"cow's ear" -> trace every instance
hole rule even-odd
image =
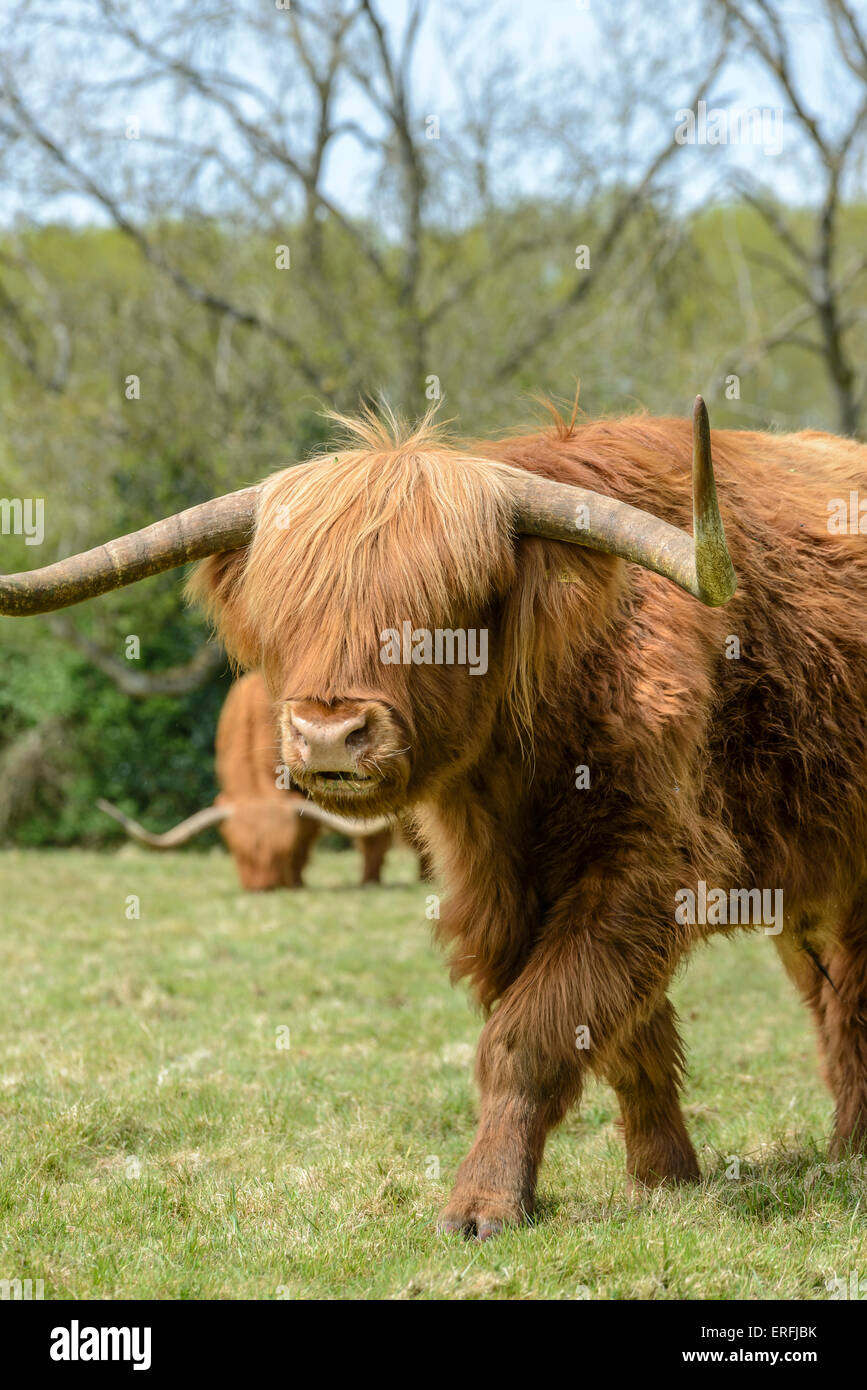
[[[246,546],[236,550],[218,553],[207,558],[196,566],[186,586],[186,595],[189,602],[201,608],[215,629],[232,660],[241,667],[255,667],[258,663],[258,636],[251,621],[246,601],[243,581],[249,550]]]

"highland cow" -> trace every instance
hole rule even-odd
[[[380,882],[383,864],[395,832],[383,816],[364,823],[325,813],[312,800],[287,786],[285,769],[279,767],[279,737],[271,699],[259,673],[248,673],[232,685],[221,710],[216,731],[216,776],[220,790],[212,806],[196,813],[168,831],[155,835],[104,799],[96,804],[121,824],[132,838],[154,849],[175,849],[215,824],[233,858],[243,888],[252,891],[302,887],[304,869],[316,840],[326,828],[353,838],[362,855],[362,886]]]
[[[679,420],[642,417],[556,426],[555,430],[466,447],[450,443],[427,424],[400,437],[368,417],[355,425],[349,443],[266,481],[39,572],[0,580],[5,612],[34,612],[67,604],[208,553],[191,586],[240,663],[261,669],[281,711],[282,753],[295,781],[330,812],[357,815],[412,813],[448,884],[438,934],[451,948],[452,976],[468,978],[488,1015],[478,1051],[479,1131],[441,1218],[442,1227],[486,1237],[530,1214],[546,1136],[579,1098],[588,1073],[608,1078],[619,1101],[632,1183],[696,1179],[700,1172],[679,1105],[684,1057],[667,991],[675,970],[699,941],[734,924],[683,910],[683,893],[711,887],[784,894],[783,930],[768,933],[813,1013],[836,1110],[836,1147],[867,1149],[867,550],[862,536],[829,531],[828,499],[867,489],[867,447],[826,435],[716,431],[712,439],[721,505],[718,509],[706,413],[698,401],[692,430]],[[438,628],[488,633],[488,670],[425,661],[425,636]],[[381,661],[382,634],[412,623],[410,662]]]

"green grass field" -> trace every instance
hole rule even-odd
[[[865,1183],[856,1164],[833,1165],[826,1156],[831,1103],[819,1080],[810,1025],[765,938],[720,941],[697,956],[675,988],[691,1062],[686,1108],[705,1176],[701,1188],[628,1198],[612,1093],[596,1085],[548,1144],[536,1224],[480,1246],[434,1233],[435,1217],[474,1131],[473,1049],[480,1025],[461,989],[451,989],[425,918],[425,894],[408,851],[392,853],[383,887],[358,891],[356,853],[319,849],[302,892],[247,896],[238,890],[231,861],[221,853],[153,856],[131,848],[116,855],[78,852],[0,853],[0,945],[4,1001],[0,1055],[0,1278],[43,1279],[46,1298],[560,1298],[623,1299],[828,1298],[826,1280],[867,1274]],[[140,918],[126,917],[129,894],[140,898]]]

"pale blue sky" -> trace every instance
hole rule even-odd
[[[653,6],[637,6],[633,28],[634,59],[619,71],[603,37],[605,20],[622,12],[618,0],[491,0],[480,9],[485,37],[477,59],[480,76],[490,62],[507,54],[513,75],[544,98],[545,84],[558,66],[574,72],[576,97],[580,100],[590,82],[601,79],[616,111],[619,95],[656,48],[676,61],[701,60],[703,36],[698,20],[699,0],[665,0]],[[783,111],[783,149],[775,156],[751,145],[728,151],[686,148],[678,153],[672,177],[689,202],[718,187],[721,162],[734,159],[790,200],[811,198],[810,168],[801,161],[802,145]],[[795,37],[795,66],[812,109],[831,121],[844,120],[858,94],[856,80],[838,63],[832,64],[817,8],[806,0],[792,0],[785,6]],[[454,6],[447,0],[432,0],[418,45],[413,81],[419,110],[446,113],[455,100],[454,73],[461,54],[454,37]],[[745,61],[732,62],[710,91],[713,104],[778,109],[784,101],[771,78],[759,65]],[[327,167],[327,187],[336,202],[351,213],[363,210],[366,158],[358,142],[346,138],[334,145]],[[692,83],[683,80],[662,95],[657,114],[641,113],[631,130],[636,168],[670,137],[680,108],[691,97]],[[31,186],[25,198],[6,202],[7,212],[26,209],[31,216],[88,221],[95,218],[94,203],[78,197],[49,198]],[[144,134],[172,134],[171,116],[155,90],[118,100],[118,122],[133,111],[140,118]],[[529,194],[551,185],[543,154],[530,150],[522,157],[519,141],[512,171],[513,187]],[[268,68],[259,52],[239,46],[230,50],[230,70],[259,81],[267,80]],[[606,109],[596,108],[586,119],[586,128],[573,134],[597,150],[614,127]],[[43,111],[61,138],[67,127],[75,139],[76,124],[66,125],[62,102],[55,102],[47,61]],[[409,0],[379,0],[379,11],[394,39],[402,32]],[[95,47],[76,56],[79,75],[105,77],[105,64]],[[368,127],[374,118],[363,100],[355,95],[346,98],[344,113]],[[144,142],[135,150],[121,151],[121,157],[150,158],[159,172],[162,155]],[[63,29],[49,24],[44,33],[56,62],[63,42]],[[211,136],[231,144],[232,134],[217,132]],[[70,0],[65,14],[75,14],[76,0]],[[448,122],[444,120],[442,140],[450,138]],[[867,0],[857,0],[857,9],[863,13]],[[15,0],[0,0],[1,12]],[[129,15],[138,23],[135,5]]]

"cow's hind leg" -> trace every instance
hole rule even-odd
[[[310,817],[297,816],[294,839],[282,869],[283,885],[290,888],[297,888],[303,886],[303,871],[307,863],[314,844],[321,834],[322,827]]]
[[[361,885],[376,884],[380,883],[383,864],[392,842],[392,831],[387,829],[365,837],[360,837],[355,841],[362,853],[363,861],[363,867]]]
[[[805,917],[799,922],[797,930],[774,939],[787,970],[798,986],[813,1015],[819,1039],[823,1075],[835,1101],[834,1150],[841,1154],[852,1152],[867,1153],[867,888],[863,889],[837,930],[819,930]]]
[[[699,1180],[700,1174],[697,1158],[682,1116],[679,1094],[684,1068],[684,1056],[673,1006],[666,1000],[647,1020],[640,1024],[606,1069],[606,1075],[616,1094],[620,1107],[627,1154],[627,1169],[631,1183],[651,1187],[667,1181],[682,1182]]]
[[[841,1155],[852,1151],[867,1155],[867,886],[864,887],[846,919],[839,937],[831,951],[825,966],[829,980],[823,980],[821,1032],[825,1058],[825,1070],[836,1104],[834,1148]]]

